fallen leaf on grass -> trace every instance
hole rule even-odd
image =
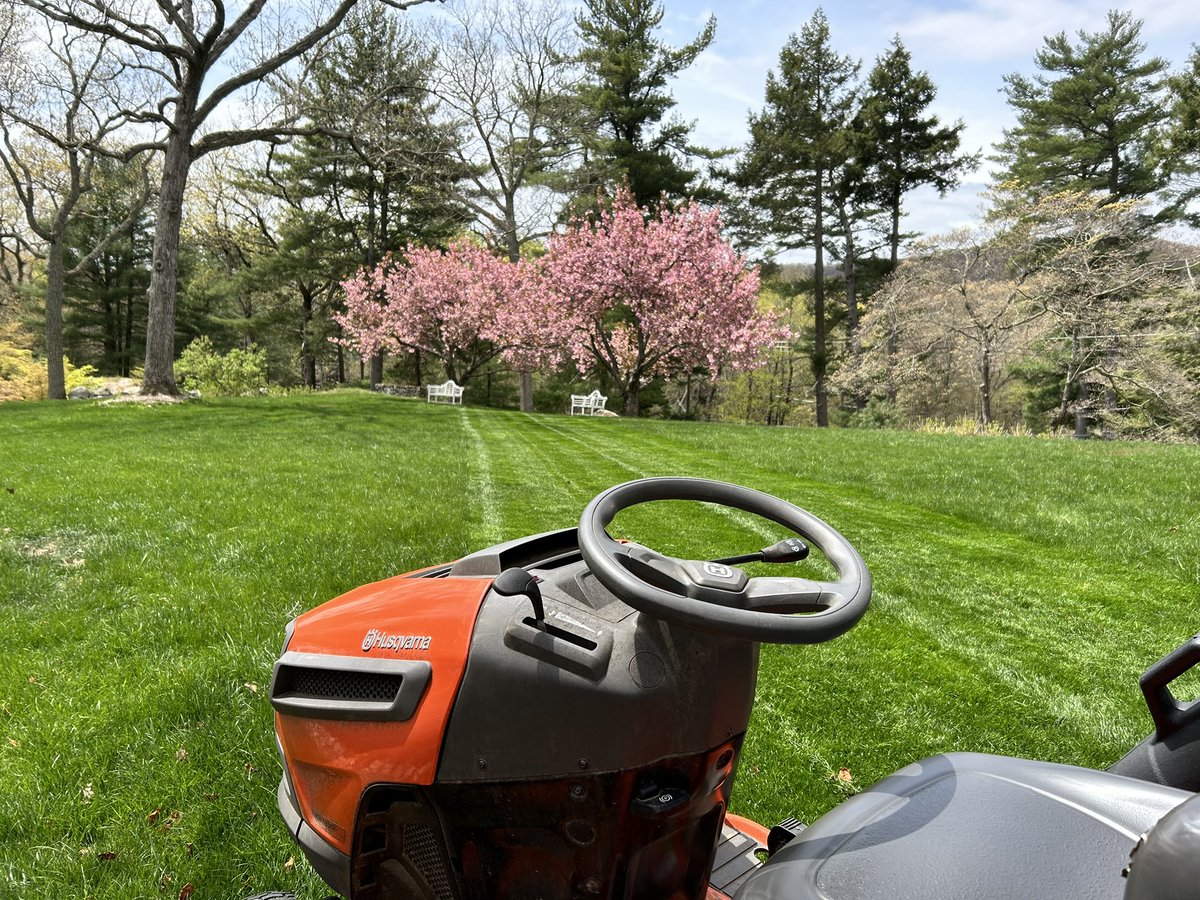
[[[845,783],[852,783],[853,779],[851,772],[848,768],[843,767],[839,769],[836,777],[838,781]]]
[[[171,830],[179,821],[182,817],[182,813],[178,810],[173,810],[169,815],[164,823],[160,826],[160,830],[165,833]]]
[[[248,762],[244,764],[244,769],[248,774],[254,772],[254,766]]]
[[[161,814],[161,808],[155,808],[147,817],[147,824],[154,824],[157,820]]]
[[[10,746],[15,748],[19,747],[19,742],[12,738],[8,738],[7,741]]]
[[[178,896],[178,900],[190,900],[195,890],[192,883],[188,882],[180,889]]]
[[[176,752],[175,756],[176,760],[182,761],[188,759],[188,751],[183,746]]]
[[[255,683],[251,682],[247,682],[242,686],[251,693],[257,694],[259,690],[259,686]]]
[[[82,798],[84,803],[89,803],[93,800],[95,793],[92,782],[88,782],[82,790]]]
[[[97,854],[97,859],[107,861],[115,859],[117,857],[117,853],[114,851],[105,851]]]
[[[84,847],[80,849],[79,854],[81,858],[86,858],[91,855],[92,851],[91,847]]]
[[[295,860],[294,856],[289,856],[285,862],[283,867],[285,872],[290,872],[294,869],[295,865]]]

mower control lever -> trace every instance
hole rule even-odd
[[[493,581],[492,589],[502,596],[526,596],[532,604],[536,626],[539,630],[546,631],[544,606],[540,590],[538,586],[539,579],[520,567],[511,567],[506,569]]]
[[[789,563],[804,560],[809,555],[809,547],[804,541],[797,538],[787,538],[759,551],[753,553],[713,560],[714,563],[732,565],[749,562]]]

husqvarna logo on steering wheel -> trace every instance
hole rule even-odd
[[[414,650],[425,651],[429,650],[431,643],[431,637],[419,635],[394,635],[375,629],[370,629],[364,636],[361,646],[362,652],[368,652],[373,649],[390,650],[396,652],[404,650]]]
[[[729,567],[718,563],[706,562],[703,567],[704,572],[709,575],[720,578],[732,578],[734,574],[733,570]]]

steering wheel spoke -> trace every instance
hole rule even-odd
[[[791,613],[815,613],[827,611],[832,605],[828,584],[801,578],[785,577],[758,577],[750,580],[743,594],[745,599],[744,608],[748,610],[786,614]]]

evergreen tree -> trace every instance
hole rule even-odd
[[[1015,73],[1005,76],[1007,98],[1017,113],[1018,126],[1006,131],[993,159],[1003,165],[1002,178],[1018,182],[1036,197],[1067,190],[1103,191],[1111,200],[1141,198],[1152,194],[1163,185],[1151,152],[1154,130],[1162,120],[1165,61],[1158,57],[1142,59],[1146,46],[1138,40],[1142,24],[1128,12],[1109,11],[1107,29],[1097,32],[1078,31],[1078,44],[1071,41],[1064,32],[1045,39],[1043,48],[1035,54],[1035,63],[1042,72],[1031,79]]]
[[[584,157],[574,175],[575,189],[586,202],[598,186],[612,190],[625,181],[639,204],[656,204],[661,194],[677,200],[693,194],[698,171],[687,166],[686,160],[697,155],[711,155],[688,144],[691,125],[669,114],[676,103],[667,88],[669,80],[691,65],[714,38],[716,22],[712,17],[693,41],[679,48],[671,48],[654,37],[665,11],[652,0],[584,0],[585,9],[577,15],[581,46],[577,57],[584,75],[575,92],[572,105]]]
[[[942,194],[957,186],[960,174],[978,164],[979,156],[958,155],[961,133],[965,126],[961,120],[950,126],[941,126],[937,116],[928,111],[936,95],[936,87],[925,71],[912,71],[910,54],[897,35],[887,52],[878,58],[868,77],[862,111],[863,126],[871,138],[865,143],[865,164],[870,170],[873,198],[891,216],[888,236],[891,269],[897,266],[899,244],[903,236],[900,229],[904,194],[921,185],[932,185]]]
[[[1171,76],[1169,80],[1171,99],[1169,110],[1169,122],[1163,131],[1158,153],[1164,164],[1164,170],[1170,181],[1168,191],[1171,213],[1184,217],[1192,227],[1200,227],[1200,210],[1192,206],[1200,196],[1200,47],[1196,47],[1183,70]]]
[[[358,262],[371,268],[387,253],[401,249],[409,243],[443,244],[460,230],[464,214],[453,198],[454,186],[465,173],[451,158],[452,128],[432,123],[434,104],[430,89],[432,54],[386,5],[364,4],[350,15],[330,51],[320,55],[303,89],[302,100],[307,118],[320,133],[299,139],[294,151],[280,156],[281,167],[298,192],[319,207],[322,200],[338,201],[325,211],[336,220],[335,230],[356,245]]]
[[[318,132],[299,139],[289,151],[278,154],[266,176],[259,180],[258,189],[276,202],[282,211],[278,234],[269,238],[275,249],[272,260],[263,263],[288,277],[301,300],[304,381],[315,378],[310,348],[320,340],[322,330],[312,318],[321,311],[329,277],[339,282],[360,267],[374,268],[387,254],[401,251],[409,244],[445,246],[470,217],[455,198],[457,183],[469,173],[450,153],[456,142],[452,125],[434,123],[435,103],[430,91],[433,56],[383,4],[370,4],[353,13],[331,51],[318,58],[302,92],[306,115]],[[382,356],[372,360],[371,383],[382,380]]]
[[[69,358],[77,365],[92,364],[102,373],[129,377],[143,356],[153,231],[139,173],[108,159],[100,161],[93,176],[94,185],[86,200],[86,210],[67,228],[66,268],[73,273],[67,280],[64,302],[64,344]],[[125,229],[104,242],[113,222],[127,222]],[[100,254],[92,255],[92,248],[103,246]]]
[[[838,54],[831,48],[828,20],[820,8],[798,34],[791,35],[780,52],[779,71],[768,72],[764,111],[750,117],[750,144],[732,177],[755,212],[749,229],[755,239],[777,250],[808,248],[814,252],[814,335],[812,359],[817,425],[828,425],[826,386],[827,363],[824,254],[827,235],[831,182],[847,161],[853,144],[846,134],[853,126],[858,62]]]

